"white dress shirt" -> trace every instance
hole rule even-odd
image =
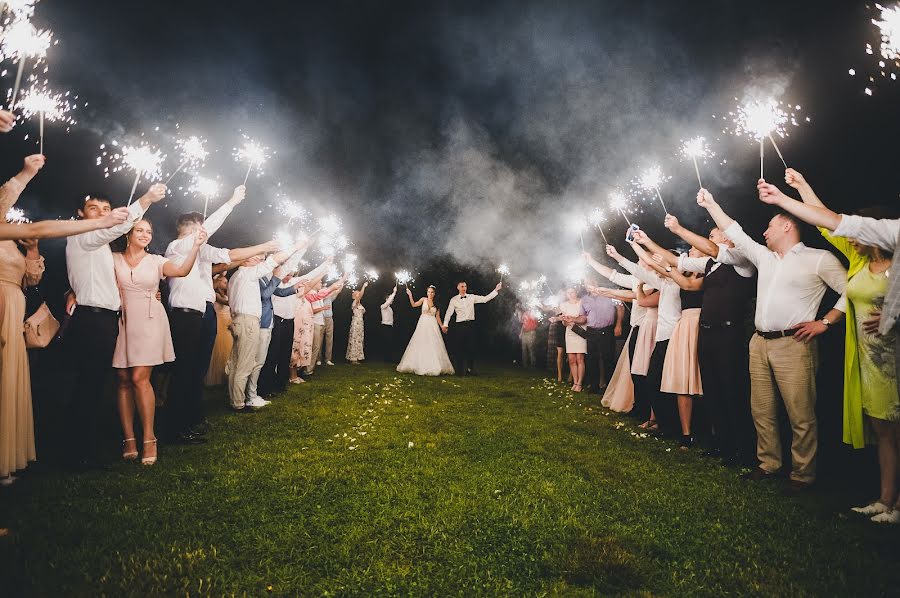
[[[239,315],[248,315],[260,318],[262,313],[262,305],[259,284],[259,279],[271,275],[277,264],[271,256],[255,266],[245,266],[239,267],[229,280],[228,289],[229,306],[233,318]]]
[[[285,319],[294,319],[299,301],[304,300],[304,296],[299,293],[294,294],[286,297],[280,297],[276,295],[272,296],[274,314],[279,317]],[[297,276],[292,278],[286,283],[281,283],[280,288],[288,288],[303,280],[309,280],[314,279],[327,270],[328,266],[324,263],[302,276]],[[288,268],[292,258],[282,268]]]
[[[324,310],[316,312],[314,310],[313,319],[313,324],[318,325],[325,326],[325,321]],[[325,305],[324,300],[320,299],[310,303],[312,304],[313,310],[324,307]]]
[[[212,265],[216,263],[230,263],[229,250],[214,247],[204,244],[201,248],[190,272],[185,277],[169,279],[169,305],[174,308],[184,308],[204,312],[207,302],[215,302],[215,294],[212,283]],[[193,246],[195,233],[170,242],[164,255],[175,264],[180,265],[189,255]],[[227,202],[204,221],[203,226],[210,238],[219,229],[234,208]]]
[[[806,247],[802,242],[795,245],[783,257],[752,240],[735,220],[724,232],[736,246],[726,254],[739,253],[754,264],[758,271],[755,323],[757,331],[770,332],[788,330],[802,323],[814,320],[827,286],[841,295],[834,308],[846,313],[845,288],[847,284],[847,272],[838,259],[828,251]],[[726,258],[722,263],[729,263]]]
[[[637,286],[644,283],[637,278],[629,274],[628,275],[613,271],[608,278],[609,280],[620,287],[627,288],[637,293]],[[639,305],[636,299],[631,304],[630,326],[633,328],[641,325],[646,315],[647,308]]]
[[[129,232],[136,222],[145,214],[138,200],[128,207],[129,216],[125,222],[111,228],[96,230],[68,237],[66,247],[66,264],[69,282],[79,305],[95,307],[118,311],[122,305],[116,280],[112,253],[108,243]]]
[[[680,288],[675,282],[668,278],[661,277],[657,273],[646,270],[639,265],[626,259],[618,263],[636,278],[660,292],[658,308],[658,316],[655,342],[662,342],[670,339],[675,326],[681,315],[681,303]]]
[[[488,302],[495,298],[498,294],[497,289],[485,296],[475,295],[474,294],[458,295],[451,298],[447,311],[445,315],[443,325],[448,326],[452,315],[456,313],[458,322],[475,321],[475,305]]]
[[[716,258],[716,262],[712,267],[710,272],[717,270],[721,264],[732,265],[735,271],[743,278],[752,278],[756,273],[756,268],[753,263],[738,252],[733,252],[729,253],[730,247],[724,244],[718,244],[719,251]],[[693,258],[683,252],[679,257],[677,267],[680,271],[704,274],[709,261],[714,258],[708,257]]]
[[[386,300],[380,307],[381,315],[381,323],[384,325],[392,326],[394,322],[394,315],[391,307],[396,295],[396,291],[393,291]]]

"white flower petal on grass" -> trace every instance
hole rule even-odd
[[[409,441],[408,444],[408,448],[410,449],[414,447],[414,443],[413,441]]]
[[[358,447],[354,446],[350,446],[349,445],[348,450],[354,450]]]

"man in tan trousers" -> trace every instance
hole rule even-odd
[[[758,269],[755,333],[750,342],[751,411],[757,433],[757,456],[761,464],[744,478],[752,480],[768,479],[782,468],[782,450],[778,425],[778,396],[783,401],[792,429],[790,491],[802,491],[816,480],[817,422],[815,413],[817,352],[815,338],[845,315],[847,272],[836,257],[827,251],[807,247],[801,241],[799,221],[785,212],[778,213],[770,220],[764,235],[766,246],[756,243],[742,229],[740,225],[726,214],[705,188],[697,196],[698,204],[707,209],[716,224],[734,244],[734,249],[723,250],[716,259],[725,263],[734,263],[734,251],[753,263]],[[842,295],[834,307],[819,321],[815,317],[827,287]]]

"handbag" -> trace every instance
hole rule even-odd
[[[24,325],[24,335],[27,349],[44,348],[54,339],[60,327],[59,323],[53,315],[45,302],[38,307],[36,311],[25,320]]]

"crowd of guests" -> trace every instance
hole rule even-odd
[[[549,313],[547,360],[560,383],[571,383],[572,391],[601,393],[603,406],[638,417],[642,430],[678,436],[683,451],[694,446],[697,398],[708,407],[715,454],[730,463],[752,456],[756,465],[744,478],[760,482],[787,473],[786,490],[801,493],[816,481],[818,444],[816,401],[817,338],[846,317],[843,424],[843,441],[857,448],[877,442],[881,479],[880,497],[856,510],[879,522],[900,523],[897,470],[900,463],[900,409],[897,317],[900,312],[900,282],[889,276],[900,237],[900,221],[874,208],[849,217],[828,210],[801,174],[789,168],[784,179],[802,198],[794,201],[766,180],[757,184],[760,201],[778,207],[758,243],[702,188],[696,198],[717,225],[705,236],[689,230],[670,214],[663,225],[691,247],[685,254],[668,251],[635,226],[626,237],[635,257],[626,258],[611,244],[605,250],[620,269],[611,268],[585,252],[584,261],[613,286],[599,286],[594,278],[560,291],[558,304],[544,307]],[[154,367],[171,363],[166,389],[165,435],[172,441],[192,444],[205,442],[203,384],[226,383],[231,411],[242,415],[264,407],[290,384],[304,384],[320,365],[333,365],[333,301],[346,285],[345,277],[325,286],[332,258],[305,272],[298,266],[312,237],[283,248],[275,241],[239,248],[217,248],[210,240],[245,197],[242,185],[209,217],[193,211],[177,216],[177,236],[160,256],[147,252],[155,230],[146,212],[167,195],[166,186],[157,183],[128,207],[114,209],[106,198],[89,196],[77,207],[78,220],[0,225],[0,484],[7,485],[36,457],[25,327],[26,305],[23,288],[37,286],[45,267],[37,239],[66,237],[66,267],[70,288],[63,346],[76,377],[67,420],[79,434],[71,439],[70,462],[79,468],[100,464],[97,425],[110,368],[116,371],[116,394],[122,434],[122,458],[152,465],[158,460]],[[0,187],[0,213],[6,213],[45,164],[43,155],[27,156],[21,171]],[[350,333],[346,358],[352,365],[364,360],[364,286],[352,292]],[[539,318],[528,308],[520,311],[522,363],[537,366]],[[394,360],[393,304],[396,286],[380,306],[381,340],[388,360]],[[801,221],[814,224],[850,265],[846,268],[833,253],[802,244]],[[791,427],[790,462],[784,463],[778,412],[783,404]],[[816,317],[828,288],[840,296],[823,317]],[[745,322],[754,295],[752,332],[748,344]],[[626,310],[630,330],[617,357],[617,341],[624,335]],[[168,296],[161,301],[160,281],[168,280]],[[457,368],[461,374],[472,368],[463,361]]]
[[[799,193],[800,201],[790,198],[774,185],[760,179],[757,189],[760,201],[779,208],[763,232],[764,244],[758,243],[702,188],[697,195],[697,204],[708,211],[716,226],[705,236],[686,229],[671,213],[666,215],[663,226],[691,248],[686,252],[668,251],[637,227],[630,228],[626,240],[635,255],[629,260],[610,244],[605,251],[621,270],[607,266],[586,252],[583,259],[614,288],[598,287],[592,279],[561,291],[559,304],[541,306],[549,319],[547,365],[562,384],[566,355],[572,391],[590,390],[603,393],[602,404],[612,410],[633,415],[645,431],[678,437],[682,450],[691,450],[695,435],[695,402],[702,397],[713,445],[704,454],[720,457],[726,463],[752,463],[753,469],[741,476],[754,482],[785,477],[785,492],[804,493],[816,480],[818,443],[816,370],[818,365],[817,338],[846,317],[843,405],[843,442],[855,448],[877,443],[881,490],[876,501],[852,509],[876,522],[900,523],[898,487],[900,460],[900,398],[898,394],[900,283],[889,274],[900,242],[900,220],[886,208],[866,208],[857,215],[841,215],[828,210],[799,172],[787,168],[784,181]],[[536,319],[530,310],[520,310],[523,364],[534,364]],[[831,252],[806,246],[801,239],[803,223],[813,224],[847,262],[847,267]],[[608,340],[622,336],[621,312],[614,309],[615,302],[630,304],[630,330],[615,365]],[[778,415],[783,406],[790,426],[789,463],[785,463]],[[817,317],[828,288],[840,297],[822,317]],[[598,387],[598,363],[606,373]],[[751,313],[750,331],[745,323]]]

